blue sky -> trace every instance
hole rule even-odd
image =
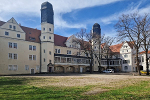
[[[138,11],[140,15],[144,15],[146,13],[150,13],[150,0],[47,0],[53,5],[54,13],[54,33],[57,34],[64,36],[69,36],[73,34],[75,34],[81,30],[81,28],[86,28],[87,32],[90,32],[94,23],[99,23],[101,27],[102,32],[100,33],[110,36],[115,36],[116,34],[116,30],[114,29],[114,25],[122,14],[128,14],[133,13]],[[41,29],[40,20],[41,16],[40,15],[41,11],[40,13],[41,4],[46,1],[44,0],[15,0],[15,3],[14,0],[0,0],[0,20],[4,21],[8,21],[10,18],[14,17],[19,24],[20,22],[22,26],[24,26],[34,28]]]

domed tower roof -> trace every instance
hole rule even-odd
[[[44,2],[43,4],[42,2],[41,9],[41,23],[46,22],[52,24],[54,24],[53,17],[54,15],[53,8],[52,4],[48,2]]]
[[[101,35],[101,29],[99,24],[97,23],[96,22],[93,26],[93,33]]]

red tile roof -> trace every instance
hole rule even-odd
[[[36,29],[26,27],[22,26],[21,25],[22,30],[26,33],[26,41],[28,41],[40,43],[40,39],[41,31]]]
[[[120,53],[120,50],[123,44],[123,43],[119,44],[118,44],[110,46],[111,51],[114,53]]]
[[[143,51],[138,54],[144,54],[146,52],[144,51]],[[148,54],[150,54],[150,50],[149,49]]]
[[[64,37],[59,35],[54,34],[54,42],[55,46],[61,46],[66,47],[66,44],[65,43],[68,37]]]

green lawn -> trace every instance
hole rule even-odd
[[[130,100],[128,99],[137,100],[142,100],[140,99],[146,100],[150,100],[150,81],[148,80],[144,81],[140,81],[139,83],[133,85],[120,88],[100,87],[103,88],[110,89],[109,91],[100,93],[94,94],[85,95],[84,93],[88,91],[89,91],[95,87],[99,86],[98,85],[94,85],[78,86],[67,87],[49,86],[38,87],[27,84],[32,80],[34,79],[30,78],[22,78],[4,77],[0,77],[0,99],[5,100],[12,100],[16,99],[27,100],[39,100],[43,99],[48,100],[48,99],[53,100],[53,99],[58,100],[111,100],[109,99],[116,100],[120,99],[123,100]],[[38,81],[40,78],[36,79],[36,77],[34,81]]]

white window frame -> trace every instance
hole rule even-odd
[[[34,45],[30,45],[29,44],[29,50],[36,51],[36,46]],[[33,49],[35,46],[35,50]],[[30,46],[31,46],[31,50],[30,47]]]
[[[30,59],[29,55],[30,56],[29,54],[28,58],[29,56],[29,60],[37,60],[36,59],[36,55],[31,55],[32,57],[32,59]],[[33,59],[33,56],[35,56],[35,59]]]
[[[25,65],[25,70],[28,71],[29,69],[29,65]]]
[[[14,70],[12,71],[17,71],[18,69],[18,65],[12,65],[8,65],[8,70],[10,71]],[[16,66],[16,70],[14,67]],[[11,68],[9,67],[11,66]]]
[[[9,31],[8,33],[8,31],[5,31],[5,37],[6,36],[9,36]],[[7,32],[8,34],[8,35],[6,35]]]
[[[55,49],[55,53],[61,54],[59,53],[61,52],[60,49]]]
[[[14,59],[14,54],[16,54],[17,56],[16,56],[18,60],[18,58],[18,54],[14,53],[8,53],[8,59]],[[12,58],[9,57],[9,54],[12,54]]]

